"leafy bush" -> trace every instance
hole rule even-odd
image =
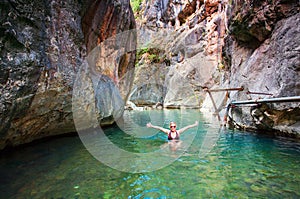
[[[145,58],[151,63],[159,63],[165,60],[165,56],[162,56],[164,52],[160,49],[154,48],[144,47],[140,49],[138,49],[137,53],[137,57],[136,61],[139,62],[141,59],[143,55],[147,54]]]
[[[140,6],[143,0],[130,0],[130,2],[132,9],[134,12],[138,12],[140,10]]]

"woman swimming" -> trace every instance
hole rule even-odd
[[[164,127],[155,126],[150,123],[147,124],[148,129],[149,128],[152,128],[157,129],[167,134],[168,136],[168,140],[179,140],[181,134],[188,129],[191,128],[198,126],[198,121],[195,121],[195,123],[191,125],[189,125],[178,130],[176,130],[176,123],[174,122],[170,122],[170,129],[162,128]]]

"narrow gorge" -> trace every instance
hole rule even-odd
[[[0,198],[10,199],[21,198],[75,198],[128,198],[132,199],[149,198],[300,198],[300,30],[300,0],[39,0],[0,0],[0,7]]]
[[[1,93],[0,104],[0,149],[30,142],[37,139],[76,131],[72,112],[79,110],[83,113],[82,117],[92,117],[89,113],[91,107],[72,107],[72,97],[74,93],[74,85],[78,76],[86,77],[83,68],[92,71],[87,88],[76,93],[81,99],[80,103],[90,99],[96,103],[99,123],[104,126],[111,124],[122,115],[124,108],[140,107],[189,108],[199,109],[205,114],[220,114],[222,121],[226,112],[226,108],[230,102],[237,101],[298,96],[297,101],[291,102],[266,104],[260,103],[253,106],[230,107],[227,120],[237,128],[278,134],[300,138],[300,113],[299,108],[300,84],[299,80],[300,72],[300,20],[298,0],[275,0],[271,1],[239,0],[168,0],[134,1],[122,0],[101,0],[97,1],[55,0],[32,1],[24,0],[5,0],[0,3],[1,26],[0,31],[0,89]],[[213,104],[209,94],[213,89],[232,89],[226,92],[211,92]],[[97,51],[97,46],[106,42],[106,46]],[[123,42],[121,47],[116,43]]]
[[[162,104],[167,108],[199,108],[206,114],[214,113],[219,116],[220,122],[229,121],[229,124],[237,128],[295,137],[299,137],[299,96],[300,92],[299,79],[300,58],[299,53],[299,1],[219,1],[215,0],[199,1],[144,1],[138,9],[136,16],[143,38],[148,37],[141,51],[145,53],[138,57],[137,72],[131,99],[134,104],[152,106],[156,103]],[[240,106],[230,106],[230,102],[237,101],[257,100],[283,97],[295,97],[291,101],[283,103],[259,103]]]

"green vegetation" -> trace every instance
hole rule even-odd
[[[143,0],[130,0],[130,2],[133,12],[135,12],[135,13],[139,11],[140,10],[140,6]]]
[[[143,57],[151,63],[159,63],[163,61],[165,57],[166,56],[161,57],[160,55],[164,53],[159,49],[155,48],[144,47],[140,49],[138,49],[137,54],[137,64],[142,58]]]

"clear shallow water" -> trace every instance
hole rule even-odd
[[[123,131],[116,127],[106,128],[105,132],[111,141],[125,150],[134,152],[146,153],[169,145],[164,134],[155,132],[143,127],[150,121],[154,124],[167,126],[170,120],[176,121],[179,128],[199,120],[199,128],[191,129],[184,133],[181,139],[184,144],[188,137],[194,136],[193,142],[175,162],[159,170],[141,173],[131,173],[118,171],[103,164],[94,158],[83,145],[79,137],[64,137],[22,148],[9,153],[0,153],[0,198],[300,198],[300,143],[286,138],[274,138],[266,136],[261,136],[250,133],[220,129],[198,112],[194,110],[181,111],[177,110],[157,111],[131,112],[125,115],[125,123],[121,127]],[[170,155],[174,151],[170,149]],[[157,157],[158,163],[161,158]]]

